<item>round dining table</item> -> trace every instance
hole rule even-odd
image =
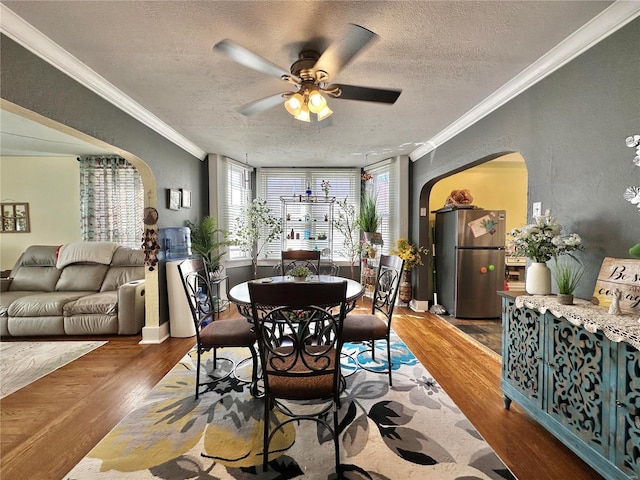
[[[248,318],[251,318],[251,301],[248,286],[249,283],[271,283],[275,284],[282,283],[299,282],[302,280],[296,280],[291,276],[274,276],[245,282],[236,285],[229,290],[228,295],[229,300],[235,304],[241,314]],[[355,308],[356,302],[365,292],[365,286],[354,280],[347,278],[337,276],[321,275],[312,275],[303,281],[311,283],[318,282],[338,282],[347,281],[346,303],[348,312]]]

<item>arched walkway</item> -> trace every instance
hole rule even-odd
[[[433,252],[433,235],[434,211],[442,207],[447,196],[453,189],[469,189],[474,199],[472,203],[481,208],[507,210],[507,230],[527,222],[527,173],[525,159],[517,152],[499,152],[481,158],[451,172],[430,179],[423,186],[420,193],[419,243]],[[419,267],[415,297],[426,310],[427,302],[432,302],[435,285],[433,256],[431,255],[423,267]]]
[[[157,190],[155,178],[151,169],[142,159],[130,153],[55,121],[5,100],[1,104],[2,109],[21,116],[26,119],[37,123],[103,149],[107,150],[124,158],[136,167],[141,176],[145,190],[145,207],[157,208]],[[151,270],[148,266],[145,270],[145,326],[143,330],[143,336],[142,343],[158,343],[164,340],[168,334],[168,324],[163,330],[159,323],[159,280],[157,267]],[[145,228],[154,229],[157,233],[157,225],[145,225]]]

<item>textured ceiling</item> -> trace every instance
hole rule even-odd
[[[611,4],[602,1],[145,1],[4,1],[0,2],[203,151],[221,154],[256,165],[363,166],[367,156],[369,163],[395,155],[410,153],[454,122]],[[292,118],[281,105],[249,118],[241,115],[235,109],[251,101],[289,90],[288,83],[241,66],[211,47],[227,37],[287,70],[302,49],[311,47],[321,52],[344,32],[347,23],[357,23],[380,35],[334,78],[337,83],[403,90],[394,106],[340,99],[328,99],[334,115],[322,122],[303,123]]]

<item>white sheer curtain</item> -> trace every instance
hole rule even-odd
[[[125,246],[140,248],[142,241],[143,229],[144,189],[141,177],[134,167],[121,157],[115,156],[83,156],[78,158],[80,165],[80,187],[81,231],[82,239],[86,241],[112,241]]]

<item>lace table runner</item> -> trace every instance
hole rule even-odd
[[[637,314],[629,314],[615,315],[609,314],[607,308],[593,304],[587,301],[579,299],[574,299],[574,305],[563,305],[558,302],[556,296],[529,295],[516,297],[515,303],[518,308],[525,307],[535,309],[542,313],[549,311],[556,317],[563,317],[575,326],[582,326],[589,332],[594,333],[600,329],[609,340],[615,342],[623,341],[640,350],[640,324]]]

